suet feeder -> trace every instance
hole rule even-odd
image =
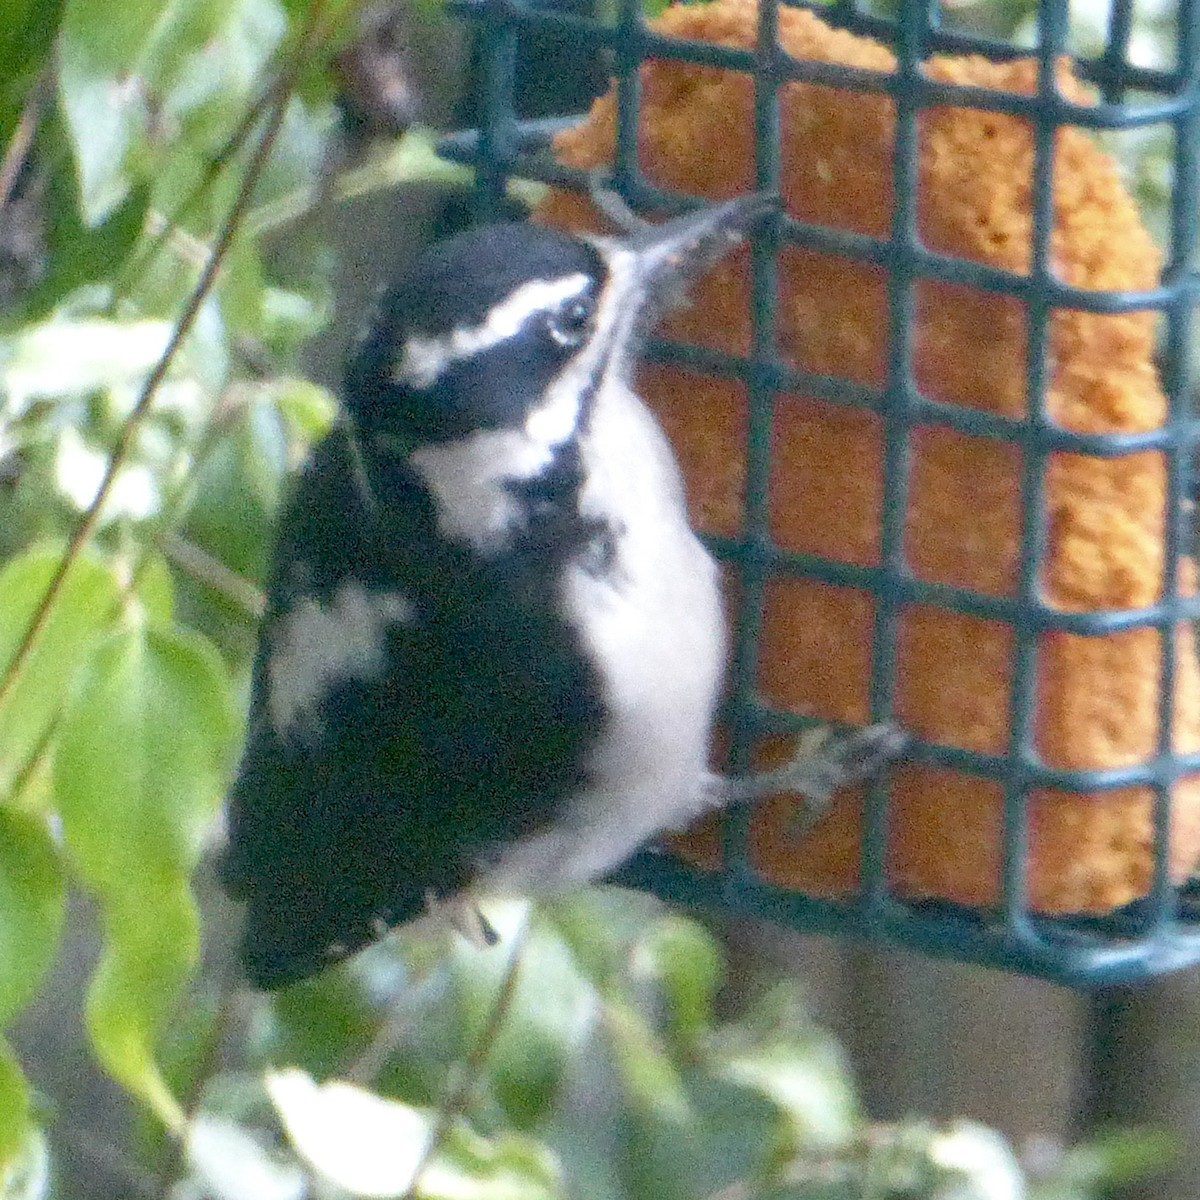
[[[1066,0],[1039,0],[1023,42],[964,32],[952,5],[905,0],[889,12],[851,0],[804,7],[740,0],[675,7],[652,20],[634,0],[593,16],[534,7],[519,0],[460,0],[456,10],[480,28],[479,129],[445,139],[443,153],[475,165],[480,216],[493,213],[510,177],[554,186],[535,218],[568,224],[598,221],[586,195],[597,167],[638,211],[666,212],[745,189],[778,191],[786,210],[651,343],[641,388],[678,446],[697,523],[727,569],[733,633],[723,752],[743,771],[812,723],[897,720],[916,736],[907,760],[797,837],[788,798],[733,815],[638,857],[619,878],[684,903],[1090,985],[1127,982],[1200,960],[1200,913],[1186,883],[1200,859],[1200,681],[1192,626],[1200,610],[1192,561],[1193,347],[1200,140],[1200,0],[1157,14],[1163,49],[1155,65],[1140,65],[1133,0],[1110,0],[1100,48],[1076,46]],[[522,122],[514,105],[514,66],[521,40],[537,33],[611,56],[613,87],[585,116]],[[1160,145],[1168,195],[1157,249],[1112,150]]]

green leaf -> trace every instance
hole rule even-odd
[[[533,917],[534,923],[521,951],[521,960],[511,1006],[488,1057],[488,1073],[494,1091],[508,1118],[519,1128],[528,1128],[553,1104],[568,1061],[598,1018],[600,1006],[596,991],[580,973],[568,946],[550,924]],[[484,951],[457,937],[452,945],[453,977],[468,1044],[474,1044],[488,1022],[528,906],[521,902],[492,902],[486,906],[486,916],[500,934],[500,945]]]
[[[22,1070],[6,1041],[0,1037],[0,1197],[7,1197],[19,1165],[22,1152],[31,1133],[29,1092]]]
[[[269,351],[281,359],[294,359],[299,348],[328,325],[333,312],[333,297],[328,281],[328,271],[323,276],[317,273],[326,255],[315,254],[316,263],[310,276],[302,285],[285,287],[270,285],[264,287],[261,298],[261,338]]]
[[[27,298],[24,307],[29,316],[37,316],[56,307],[68,293],[77,288],[113,277],[123,265],[142,233],[146,215],[146,188],[135,186],[127,198],[98,224],[85,223],[80,213],[78,191],[70,172],[62,170],[49,173],[46,189],[45,213],[46,225],[46,275]],[[69,132],[63,128],[65,122],[54,119],[47,122],[44,134],[39,136],[39,143],[45,142],[47,158],[73,154]]]
[[[337,401],[329,390],[300,377],[288,377],[275,380],[268,385],[270,398],[295,438],[307,445],[317,441],[329,432],[337,413]]]
[[[40,1128],[31,1123],[15,1157],[5,1166],[0,1166],[0,1199],[5,1200],[42,1200],[50,1194],[51,1177],[49,1152],[45,1135]]]
[[[80,211],[86,226],[98,226],[125,198],[131,186],[130,158],[135,146],[147,136],[150,124],[147,80],[136,71],[138,56],[149,30],[153,29],[164,6],[163,0],[129,0],[120,4],[98,4],[93,0],[66,0],[59,46],[59,96],[72,144],[78,177]]]
[[[282,0],[284,8],[290,19],[293,31],[298,31],[305,27],[311,14],[318,11],[323,25],[329,32],[329,45],[335,52],[352,40],[360,28],[358,18],[361,11],[359,0]]]
[[[86,1012],[87,1025],[95,1054],[106,1070],[132,1093],[147,1103],[169,1128],[179,1129],[184,1117],[155,1058],[156,1042],[196,959],[199,943],[199,915],[186,886],[159,881],[156,887],[139,886],[105,898],[103,919],[104,949],[89,988]]]
[[[286,438],[279,413],[263,391],[240,408],[231,427],[193,473],[189,482],[195,496],[180,534],[238,577],[251,588],[263,586],[269,568],[276,518],[287,475]],[[257,618],[242,597],[216,587],[202,578],[178,577],[179,618],[211,637],[234,662],[249,662],[257,643]]]
[[[633,1200],[680,1200],[716,1194],[738,1181],[746,1157],[756,1162],[763,1153],[763,1105],[745,1104],[744,1099],[725,1090],[717,1107],[728,1111],[728,1118],[741,1127],[740,1141],[729,1136],[728,1122],[713,1128],[710,1107],[714,1102],[702,1088],[689,1091],[687,1078],[669,1058],[643,1013],[627,1002],[608,1001],[604,1023],[619,1078],[624,1105],[621,1142],[616,1149],[626,1193]],[[731,1145],[738,1147],[735,1156],[730,1154]]]
[[[57,31],[62,0],[4,0],[0,5],[0,62],[4,63],[6,76],[13,80],[23,71],[35,71],[45,63]]]
[[[230,6],[227,0],[167,0],[158,5],[157,18],[153,27],[147,30],[138,55],[138,70],[147,79],[167,90],[193,52],[200,50],[217,34]]]
[[[663,1018],[670,1036],[679,1048],[686,1048],[708,1031],[712,1021],[712,1004],[723,973],[722,957],[714,940],[697,922],[665,914],[652,925],[636,947],[631,966],[636,975],[647,975],[655,979],[662,994]]]
[[[528,1138],[511,1135],[483,1138],[461,1124],[451,1130],[443,1145],[427,1165],[422,1164],[435,1124],[433,1112],[381,1097],[343,1081],[317,1085],[303,1071],[292,1069],[268,1074],[266,1081],[269,1093],[296,1150],[317,1172],[352,1194],[375,1196],[402,1195],[422,1167],[415,1195],[431,1200],[549,1200],[562,1195],[557,1165],[544,1147]]]
[[[783,983],[764,994],[743,1021],[724,1027],[710,1039],[707,1055],[710,1070],[719,1077],[762,1094],[776,1104],[786,1118],[795,1147],[802,1152],[824,1151],[845,1145],[862,1125],[848,1065],[838,1042],[812,1022],[792,985]]]
[[[105,1068],[174,1127],[182,1119],[153,1057],[157,1036],[197,955],[198,917],[186,884],[228,776],[236,724],[225,674],[214,650],[198,635],[139,626],[112,636],[95,652],[86,680],[64,716],[54,764],[54,779],[67,847],[82,879],[99,897],[103,908],[104,950],[88,998],[88,1025],[96,1052]]]
[[[1112,1188],[1122,1188],[1139,1183],[1176,1164],[1186,1148],[1175,1131],[1153,1128],[1136,1128],[1104,1132],[1088,1142],[1065,1151],[1058,1166],[1032,1190],[1036,1200],[1078,1200]]]
[[[569,946],[580,972],[602,991],[627,974],[631,953],[664,912],[662,902],[647,894],[619,888],[599,886],[573,889],[542,902],[539,910]]]
[[[695,1174],[692,1194],[710,1195],[741,1181],[761,1179],[775,1162],[781,1159],[788,1147],[788,1138],[777,1108],[764,1096],[754,1091],[729,1084],[706,1073],[684,1072],[697,1118],[691,1137],[693,1170]]]
[[[42,820],[28,814],[0,809],[0,1029],[31,1001],[56,956],[64,909],[64,888],[57,850]]]
[[[619,1164],[624,1194],[637,1200],[685,1200],[690,1197],[721,1194],[726,1189],[744,1190],[763,1176],[769,1164],[779,1158],[788,1143],[787,1130],[778,1108],[765,1095],[714,1075],[700,1055],[703,1045],[691,1049],[681,1064],[673,1060],[648,1018],[647,1006],[609,996],[605,1009],[604,1026],[623,1101],[615,1123],[607,1132],[610,1157]]]
[[[234,242],[226,256],[217,288],[221,314],[225,327],[233,337],[260,338],[262,325],[264,282],[259,243],[250,238],[239,238]]]
[[[610,999],[606,1007],[604,1024],[629,1109],[633,1115],[652,1115],[656,1120],[669,1122],[683,1130],[694,1120],[694,1113],[682,1077],[641,1013],[629,1002]]]
[[[46,736],[95,641],[114,624],[119,608],[119,589],[114,575],[97,555],[86,551],[73,565],[56,600],[52,614],[6,704],[0,711],[0,794],[6,794]],[[6,670],[61,560],[61,549],[55,545],[38,545],[9,562],[0,575],[0,673]]]
[[[135,0],[112,6],[88,0],[66,0],[60,49],[59,93],[79,176],[81,213],[87,226],[98,225],[122,201],[137,180],[153,180],[180,150],[186,155],[208,142],[215,146],[228,134],[251,95],[260,88],[262,67],[282,34],[280,10],[271,0]],[[214,102],[218,113],[206,129],[180,123]]]
[[[0,384],[5,392],[10,413],[22,414],[34,401],[86,396],[108,388],[139,383],[162,355],[173,330],[169,321],[148,319],[130,321],[110,320],[98,316],[58,317],[27,326],[13,336],[0,341]]]
[[[399,138],[386,142],[368,154],[365,161],[340,175],[335,183],[335,195],[338,200],[347,200],[386,188],[413,184],[459,186],[469,185],[473,177],[472,169],[440,157],[436,151],[436,134],[428,128],[417,126],[408,130]]]
[[[287,468],[285,437],[274,405],[256,399],[244,406],[236,421],[205,460],[194,479],[195,498],[182,533],[230,569],[253,582],[262,583],[268,568],[277,510],[282,497]]]
[[[224,0],[218,19],[214,21],[206,37],[173,72],[164,99],[164,110],[171,118],[182,121],[187,141],[194,146],[217,149],[243,114],[248,103],[265,87],[265,71],[287,31],[286,17],[275,0]]]
[[[237,725],[224,668],[212,647],[197,634],[139,627],[113,635],[95,652],[84,687],[65,713],[55,763],[55,780],[67,845],[84,881],[103,897],[117,899],[186,877],[192,868],[227,781]]]
[[[299,1064],[318,1077],[333,1074],[366,1048],[377,1029],[378,1016],[353,971],[326,971],[319,976],[285,989],[274,997],[270,1009],[269,1042],[263,1049],[273,1062]]]
[[[174,584],[169,564],[161,554],[150,553],[138,569],[136,581],[136,596],[150,622],[160,626],[167,626],[172,618],[174,603]]]
[[[338,126],[337,110],[332,104],[309,106],[294,95],[287,105],[271,154],[257,183],[254,195],[255,210],[317,185],[325,168],[329,136]]]

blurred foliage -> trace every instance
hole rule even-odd
[[[1162,1156],[1160,1144],[1135,1138],[1062,1153],[1034,1179],[996,1135],[971,1125],[878,1127],[864,1121],[838,1047],[810,1023],[793,987],[765,988],[733,1022],[713,1016],[725,963],[709,934],[644,897],[588,891],[532,914],[511,905],[491,915],[508,937],[496,951],[402,936],[313,983],[238,1007],[210,980],[191,993],[201,919],[190,883],[234,762],[272,530],[289,474],[335,417],[335,399],[303,376],[301,348],[330,319],[330,249],[305,218],[318,208],[388,186],[461,178],[416,127],[342,162],[333,60],[356,37],[361,0],[7,0],[0,28],[0,508],[0,1031],[37,997],[59,950],[68,891],[83,889],[97,902],[103,942],[85,1008],[95,1058],[153,1113],[160,1134],[120,1151],[154,1157],[176,1197],[326,1197],[403,1192],[415,1179],[423,1197],[766,1200],[912,1197],[993,1200],[1024,1195],[1073,1200]],[[35,1102],[13,1050],[0,1038],[0,1198],[31,1200],[50,1194],[55,1133],[52,1110]],[[1140,134],[1117,148],[1158,229],[1170,180],[1158,135]],[[946,4],[946,20],[999,37],[1028,36],[1029,0]],[[1144,66],[1165,63],[1173,33],[1169,12],[1154,9],[1135,26],[1132,53]],[[1102,11],[1071,6],[1083,54],[1105,30]],[[438,1116],[464,1062],[481,1059],[453,1121]],[[503,1022],[491,1029],[515,943],[522,946]],[[417,19],[437,23],[440,5],[421,0]]]
[[[859,1110],[841,1049],[808,1016],[794,982],[762,983],[737,1018],[721,1022],[715,1015],[726,972],[722,954],[711,935],[648,897],[592,888],[534,910],[516,901],[489,906],[486,914],[502,938],[493,950],[477,950],[453,935],[432,942],[428,933],[405,932],[318,979],[292,988],[274,1004],[260,998],[243,1026],[238,1057],[248,1069],[207,1078],[187,1141],[187,1195],[223,1194],[212,1178],[237,1157],[242,1173],[272,1179],[270,1195],[377,1196],[551,1200],[865,1200],[1018,1200],[1080,1200],[1131,1163],[1156,1162],[1164,1147],[1131,1134],[1121,1144],[1061,1152],[1029,1191],[1027,1173],[1000,1135],[973,1123],[871,1125]],[[437,1103],[465,1062],[475,1069],[458,1080],[463,1101],[444,1122]],[[481,1062],[475,1052],[512,975],[503,1021]],[[289,1133],[290,1148],[280,1151],[270,1135],[278,1121]]]

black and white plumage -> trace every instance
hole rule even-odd
[[[273,987],[314,973],[438,902],[491,891],[524,893],[578,884],[611,870],[651,836],[684,822],[717,796],[705,762],[725,651],[716,567],[688,526],[680,475],[663,433],[628,384],[641,330],[694,270],[715,259],[769,205],[746,198],[617,240],[517,224],[479,229],[431,249],[386,297],[347,374],[344,421],[316,448],[286,509],[255,674],[248,741],[230,802],[223,879],[248,906],[242,960],[253,983]]]

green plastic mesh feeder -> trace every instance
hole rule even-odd
[[[636,0],[594,17],[501,0],[461,0],[456,10],[479,27],[478,129],[445,139],[442,152],[476,167],[479,215],[493,214],[512,176],[558,187],[541,219],[586,220],[589,171],[606,164],[614,187],[639,211],[670,212],[742,189],[778,191],[787,210],[652,343],[642,389],[678,446],[699,524],[728,573],[735,616],[724,748],[734,771],[818,721],[898,721],[916,735],[909,758],[860,795],[844,795],[812,832],[794,836],[786,798],[638,856],[618,879],[693,906],[770,919],[799,929],[868,938],[1083,985],[1125,982],[1200,960],[1200,915],[1186,882],[1200,855],[1200,686],[1191,625],[1199,611],[1191,565],[1192,347],[1200,116],[1200,0],[1141,14],[1130,0],[1113,0],[1100,17],[1043,0],[1009,38],[965,28],[959,5],[902,1],[891,16],[852,0],[802,9],[742,0],[677,8],[649,21]],[[585,117],[522,122],[514,104],[514,69],[522,39],[536,36],[612,54],[614,90]]]

